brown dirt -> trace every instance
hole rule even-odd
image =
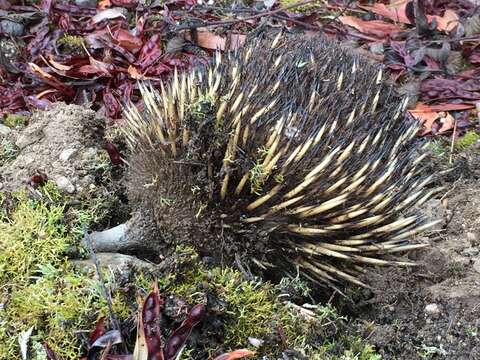
[[[97,164],[95,158],[97,154],[101,150],[102,130],[105,121],[93,111],[74,105],[67,105],[59,103],[53,109],[43,112],[36,112],[30,119],[27,127],[19,131],[14,131],[8,135],[8,140],[15,145],[18,153],[15,158],[0,165],[0,191],[11,191],[18,190],[28,183],[33,175],[40,174],[46,175],[47,179],[56,182],[60,189],[70,193],[81,192],[95,182],[93,170]]]
[[[442,201],[434,200],[423,210],[433,218],[443,217],[447,226],[440,230],[431,239],[421,239],[431,243],[430,249],[407,255],[421,264],[417,269],[381,269],[369,274],[371,284],[375,284],[375,289],[360,296],[367,299],[356,304],[353,309],[358,319],[359,325],[368,341],[377,347],[384,359],[480,359],[480,193],[479,188],[480,166],[480,147],[478,143],[475,148],[468,151],[466,162],[469,169],[455,180],[445,182],[446,192]]]

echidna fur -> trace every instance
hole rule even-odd
[[[158,91],[141,83],[144,110],[131,105],[125,111],[125,132],[130,150],[130,196],[140,212],[158,228],[158,236],[148,240],[176,245],[186,243],[215,258],[230,261],[238,254],[263,271],[298,271],[307,278],[316,282],[334,284],[343,280],[365,286],[356,276],[368,265],[414,265],[410,262],[383,260],[381,255],[422,248],[424,244],[410,244],[411,238],[432,226],[412,208],[424,203],[439,190],[427,187],[433,177],[422,174],[422,148],[415,139],[419,125],[404,116],[407,101],[396,96],[391,85],[386,82],[381,68],[335,43],[319,38],[300,40],[279,36],[272,41],[252,41],[240,49],[226,54],[217,53],[210,66],[179,75],[176,71],[170,83],[160,86]]]

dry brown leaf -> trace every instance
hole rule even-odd
[[[353,16],[342,16],[338,19],[345,25],[350,26],[363,33],[375,36],[379,38],[384,38],[390,35],[393,35],[398,33],[404,31],[400,26],[394,24],[390,24],[380,20],[365,21]]]
[[[415,118],[419,120],[422,125],[422,130],[420,131],[420,135],[425,135],[431,132],[433,123],[441,116],[438,112],[434,112],[426,111],[425,112],[417,111],[415,112],[409,111],[411,115]]]
[[[459,18],[455,11],[451,10],[452,9],[447,9],[444,14],[443,16],[433,16],[433,18],[435,18],[437,22],[437,29],[442,30],[448,32],[452,31],[458,24],[459,22]]]
[[[383,4],[376,3],[372,6],[360,5],[359,7],[366,10],[370,11],[374,13],[390,19],[396,22],[399,22],[407,24],[411,24],[405,12],[406,4],[409,1],[401,1],[394,4],[387,5]]]
[[[197,31],[197,45],[203,48],[214,50],[225,50],[226,45],[228,40],[210,31]],[[231,48],[237,48],[243,45],[244,41],[245,43],[246,36],[241,34],[230,34],[231,42]]]
[[[440,129],[438,131],[439,134],[443,133],[454,128],[455,123],[455,119],[454,118],[451,114],[447,113],[445,117],[442,118],[442,125]]]
[[[137,80],[141,80],[145,78],[144,77],[133,65],[130,65],[127,70],[130,77]]]

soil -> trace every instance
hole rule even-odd
[[[94,112],[76,105],[67,105],[59,103],[50,110],[43,112],[36,112],[29,120],[28,126],[24,129],[12,131],[8,136],[8,141],[15,145],[17,153],[13,160],[0,164],[0,191],[16,191],[30,183],[33,176],[40,176],[47,180],[53,180],[61,190],[71,194],[81,192],[95,183],[94,170],[98,165],[96,157],[101,149],[103,134],[102,128],[106,121]]]
[[[475,144],[465,156],[468,170],[449,178],[444,184],[446,188],[442,201],[434,200],[424,211],[434,218],[443,217],[446,225],[444,229],[436,232],[433,238],[421,240],[430,242],[430,249],[409,254],[408,257],[418,262],[421,266],[411,269],[392,268],[377,270],[369,274],[371,284],[375,284],[375,289],[367,294],[361,294],[367,299],[356,304],[353,308],[361,330],[368,341],[375,346],[384,359],[480,359],[480,193],[479,189],[480,167],[480,144]]]

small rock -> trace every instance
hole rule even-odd
[[[255,347],[261,347],[263,345],[264,341],[264,340],[259,339],[251,337],[248,337],[248,340],[251,345]]]
[[[60,157],[59,155],[60,160],[64,161],[68,161],[77,151],[77,149],[71,148],[70,149],[66,149],[61,152]]]
[[[96,8],[98,2],[96,1],[98,0],[75,0],[75,4],[80,7],[91,7]]]
[[[467,248],[462,251],[462,255],[472,257],[478,255],[480,251],[478,248],[470,247],[471,248]]]
[[[28,146],[33,144],[41,140],[44,136],[43,132],[41,130],[37,130],[35,131],[27,131],[22,134],[18,139],[15,144],[18,148],[22,150]]]
[[[70,194],[74,193],[75,191],[75,187],[71,182],[70,180],[63,176],[59,176],[54,179],[54,180],[60,190],[64,191]]]
[[[473,247],[480,244],[479,239],[479,238],[478,234],[470,232],[467,232],[466,235],[467,239]]]
[[[4,136],[8,136],[11,131],[12,130],[8,127],[2,124],[0,124],[0,135]]]
[[[95,147],[88,147],[83,153],[83,158],[87,160],[88,159],[92,159],[96,156],[98,151],[97,150]]]
[[[474,270],[478,272],[479,274],[480,272],[480,258],[476,258],[478,259],[474,262],[473,266]]]
[[[370,51],[375,54],[382,55],[384,54],[384,47],[382,43],[378,43],[370,45]]]
[[[15,37],[22,36],[24,32],[24,27],[25,26],[20,23],[11,20],[5,19],[0,21],[0,30],[5,33]]]
[[[437,304],[434,303],[426,305],[425,309],[425,313],[433,317],[437,317],[439,316],[441,312],[440,308]]]
[[[431,199],[422,206],[421,211],[426,217],[430,223],[437,220],[443,220],[437,224],[429,229],[429,231],[442,230],[446,222],[446,207],[442,204],[440,200],[436,199]]]

